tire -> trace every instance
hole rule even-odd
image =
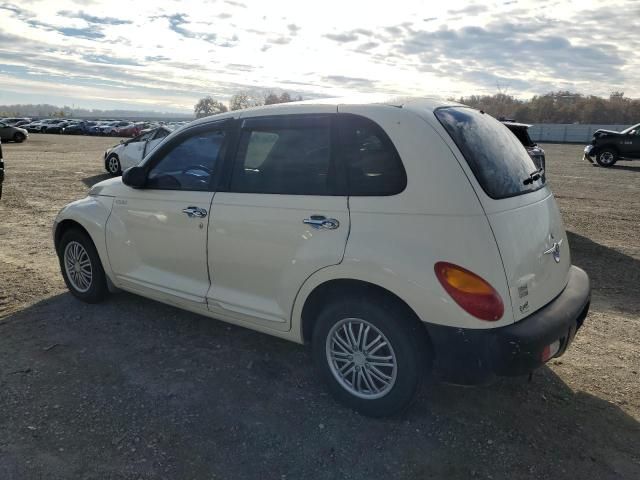
[[[314,363],[333,396],[341,403],[367,416],[376,417],[390,416],[406,410],[414,400],[430,369],[429,343],[424,329],[410,311],[398,304],[369,296],[356,296],[331,303],[324,307],[318,315],[313,331],[312,344]],[[339,344],[334,336],[339,335],[343,340],[350,326],[357,341],[369,326],[365,342],[360,341],[354,355],[349,357],[349,349]],[[360,393],[353,388],[353,382],[357,382],[355,375],[360,377]],[[373,364],[377,360],[383,363],[391,363],[396,366],[383,366],[379,363]],[[345,376],[339,373],[340,368],[352,373]],[[376,343],[372,342],[379,334],[382,338]],[[380,372],[388,378],[381,382]],[[385,339],[391,347],[381,345]],[[380,358],[375,359],[369,358],[373,354]],[[332,351],[340,352],[332,357]],[[368,350],[363,348],[368,342]]]
[[[70,292],[77,298],[87,303],[98,303],[105,299],[108,294],[106,276],[98,254],[92,241],[86,233],[79,229],[74,228],[66,231],[63,235],[57,247],[57,251],[61,270],[65,283]],[[73,263],[73,259],[77,260],[75,267]]]
[[[596,162],[602,167],[610,167],[614,165],[618,159],[618,155],[617,151],[611,148],[603,148],[596,156]]]
[[[13,137],[13,140],[18,143],[22,143],[26,138],[24,134],[20,132],[16,132]]]
[[[105,167],[108,173],[113,176],[117,176],[122,174],[121,166],[119,158],[116,154],[110,154],[105,161]]]

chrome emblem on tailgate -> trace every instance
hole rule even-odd
[[[553,245],[548,249],[543,252],[544,255],[551,254],[553,257],[556,263],[560,263],[560,247],[563,242],[563,238],[558,241],[553,243]],[[550,235],[552,241],[554,238],[552,234],[551,237]]]

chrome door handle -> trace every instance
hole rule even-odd
[[[181,211],[191,218],[195,217],[199,218],[203,218],[207,216],[207,210],[205,209],[194,206],[190,206],[184,209]]]
[[[304,218],[303,223],[310,225],[316,229],[327,229],[331,230],[336,229],[340,226],[338,219],[328,218],[321,215],[313,215],[308,218]]]

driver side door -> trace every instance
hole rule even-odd
[[[126,289],[172,303],[206,308],[205,297],[210,284],[207,262],[207,230],[211,203],[227,136],[224,128],[215,125],[204,128],[190,129],[161,147],[143,166],[147,172],[146,188],[133,188],[123,185],[122,194],[117,195],[106,229],[107,248],[110,264],[119,285]]]

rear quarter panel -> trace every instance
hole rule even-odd
[[[408,178],[406,190],[397,195],[382,197],[349,197],[351,228],[342,264],[319,271],[303,285],[293,312],[294,325],[298,324],[305,297],[319,284],[335,278],[356,279],[376,284],[394,293],[411,307],[421,320],[426,322],[464,328],[492,328],[513,323],[511,305],[504,271],[499,253],[487,219],[467,178],[450,149],[435,130],[421,118],[409,111],[389,106],[363,105],[359,106],[340,106],[338,111],[361,115],[373,120],[385,129],[401,156]],[[462,266],[481,276],[495,288],[504,302],[505,312],[503,317],[495,322],[482,321],[468,314],[451,299],[435,277],[434,266],[437,261],[446,261]]]

